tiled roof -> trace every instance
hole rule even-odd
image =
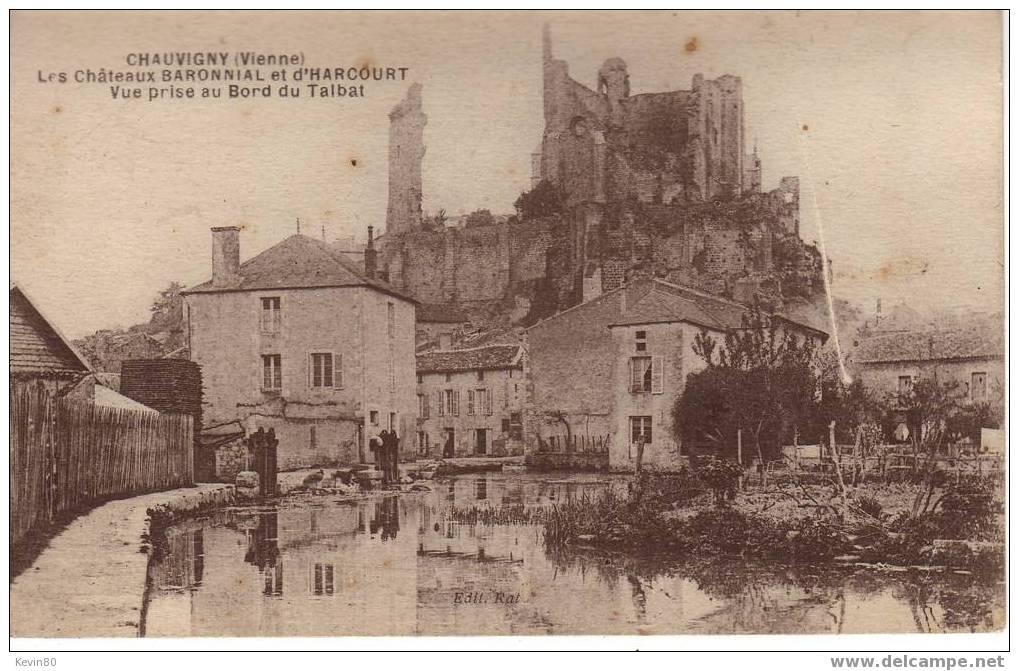
[[[990,329],[967,328],[963,329],[888,332],[871,335],[862,341],[852,357],[856,363],[880,363],[904,361],[925,361],[963,359],[987,357],[1003,357],[1004,350],[1002,334]]]
[[[418,322],[447,323],[464,323],[469,321],[464,312],[454,306],[441,304],[427,303],[422,303],[417,307],[416,314]]]
[[[652,290],[627,309],[620,319],[611,325],[615,326],[685,321],[718,330],[724,330],[730,327],[729,322],[719,318],[705,310],[699,303],[689,298],[656,290]]]
[[[520,345],[495,345],[484,347],[458,350],[434,351],[417,355],[417,373],[423,373],[502,369],[516,367],[519,363]]]
[[[323,241],[296,233],[241,264],[238,273],[240,280],[231,286],[215,287],[211,280],[189,289],[182,293],[203,293],[274,289],[357,286],[368,286],[409,301],[413,300],[386,282],[366,276],[361,269],[347,259],[331,245]]]
[[[683,321],[721,331],[740,328],[744,325],[744,317],[749,315],[749,308],[743,304],[689,287],[655,279],[647,293],[632,304],[621,317],[609,326],[617,326],[676,322]],[[826,333],[812,326],[776,313],[774,316],[803,329],[814,331],[826,338]]]

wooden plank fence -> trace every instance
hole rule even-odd
[[[41,389],[19,387],[10,389],[10,543],[16,543],[38,525],[48,523],[61,513],[81,509],[104,500],[193,485],[193,419],[186,415],[169,415],[100,406],[87,402],[55,398]]]
[[[582,435],[569,436],[561,435],[553,435],[546,438],[538,437],[538,452],[545,453],[570,454],[575,453],[608,453],[611,436],[607,435]]]

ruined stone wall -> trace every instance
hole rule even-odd
[[[436,231],[416,230],[397,236],[386,236],[381,254],[380,268],[389,273],[390,280],[410,293],[419,300],[431,303],[465,303],[500,300],[545,278],[547,271],[547,252],[556,240],[555,229],[563,224],[557,218],[523,222],[512,222],[466,228],[448,228]]]

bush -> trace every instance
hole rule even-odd
[[[797,533],[792,542],[792,550],[797,559],[810,561],[827,560],[844,551],[849,545],[848,538],[840,526],[823,517],[806,517],[798,521],[796,528]]]
[[[855,498],[856,505],[866,514],[878,520],[882,520],[883,510],[883,506],[877,498],[867,495],[861,495]]]
[[[713,456],[701,457],[695,461],[695,472],[698,478],[713,492],[716,505],[723,505],[734,498],[743,474],[743,469],[737,462],[723,459]]]
[[[747,549],[751,536],[751,522],[747,515],[739,511],[729,508],[700,511],[687,522],[686,529],[692,540],[700,546],[707,546],[723,553],[736,554],[743,554]]]
[[[667,474],[644,471],[640,474],[632,488],[633,493],[639,492],[640,500],[663,510],[672,508],[688,506],[697,498],[707,491],[704,483],[687,469],[683,469],[677,474]]]
[[[940,507],[934,518],[939,528],[939,537],[947,539],[987,539],[993,536],[998,527],[998,518],[1001,513],[1001,507],[997,502],[990,482],[977,478],[966,478],[949,488],[941,500]]]

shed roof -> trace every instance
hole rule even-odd
[[[483,347],[457,350],[433,351],[417,355],[417,373],[458,372],[476,370],[490,370],[514,368],[520,365],[521,345],[494,345]]]
[[[96,405],[124,409],[153,413],[158,413],[158,411],[130,398],[123,395],[101,384],[96,384],[94,392],[94,401]]]
[[[88,361],[39,309],[21,286],[11,283],[9,294],[10,340],[10,369],[12,373],[50,374],[88,373],[91,369]]]
[[[916,330],[876,333],[862,340],[853,356],[855,363],[883,363],[915,361],[957,360],[979,358],[1002,358],[1004,354],[1003,335],[995,329],[972,327],[968,328],[936,330]]]
[[[355,264],[348,260],[345,255],[326,242],[300,234],[294,234],[241,264],[238,272],[239,280],[231,286],[214,286],[210,280],[182,292],[186,294],[275,289],[312,288],[365,286],[411,302],[417,302],[388,283],[377,278],[369,277]]]

